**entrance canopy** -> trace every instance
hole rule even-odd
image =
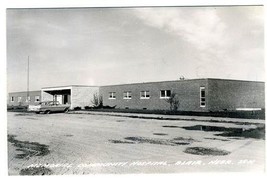
[[[72,109],[75,107],[83,107],[88,106],[90,105],[95,93],[99,93],[99,87],[95,86],[77,85],[71,85],[67,86],[50,87],[42,88],[41,91],[41,101],[57,101],[62,104],[66,105],[70,105],[70,109]]]
[[[42,100],[45,101],[57,101],[61,104],[71,104],[71,98],[72,88],[70,87],[52,87],[50,88],[43,88],[42,91]]]
[[[61,90],[50,90],[46,91],[48,90],[43,90],[43,91],[48,93],[52,95],[70,95],[71,93],[71,89],[63,89]]]

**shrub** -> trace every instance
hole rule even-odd
[[[89,110],[87,109],[91,109],[93,108],[89,106],[85,106],[84,109]]]
[[[74,110],[81,110],[81,107],[77,106],[78,107],[74,107]]]
[[[99,107],[100,109],[103,105],[103,97],[102,96],[97,94],[96,92],[93,96],[93,99],[91,101],[94,107]]]
[[[170,104],[170,111],[174,111],[174,112],[178,110],[180,103],[179,99],[177,98],[176,93],[172,93],[170,97],[167,99],[166,98],[166,102]]]

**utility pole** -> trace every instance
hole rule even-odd
[[[28,62],[27,75],[27,101],[29,102],[28,98],[29,100],[29,55],[28,57]]]

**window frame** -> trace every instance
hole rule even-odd
[[[150,99],[150,91],[148,90],[145,90],[141,91],[140,94],[140,99]],[[142,92],[144,93],[144,96],[142,96]]]
[[[10,97],[10,102],[14,102],[15,101],[15,97],[13,96]]]
[[[123,94],[123,99],[132,99],[132,92],[130,91],[124,91]],[[126,97],[125,95],[126,92]]]
[[[202,107],[202,108],[206,107],[206,88],[203,86],[201,86],[200,89],[200,107]],[[204,96],[202,95],[202,91],[204,91]],[[204,101],[201,100],[204,99]]]
[[[116,92],[109,92],[109,99],[116,99]]]
[[[160,90],[160,99],[169,99],[171,95],[171,90]],[[168,91],[170,91],[170,95],[168,97],[167,95]],[[162,91],[164,91],[164,96],[162,96]]]

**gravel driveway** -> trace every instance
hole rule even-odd
[[[260,132],[260,137],[251,136],[250,131],[263,125],[252,124],[246,125],[231,123],[210,122],[178,120],[156,120],[114,116],[79,114],[41,114],[8,112],[8,163],[10,175],[40,175],[51,174],[55,175],[76,174],[111,173],[177,173],[182,172],[255,171],[264,172],[265,139]],[[234,135],[217,135],[223,133],[220,128],[220,131],[213,130],[220,127],[248,130],[250,136]],[[185,129],[187,128],[201,128],[199,129]],[[210,128],[210,130],[205,130],[205,128]]]

